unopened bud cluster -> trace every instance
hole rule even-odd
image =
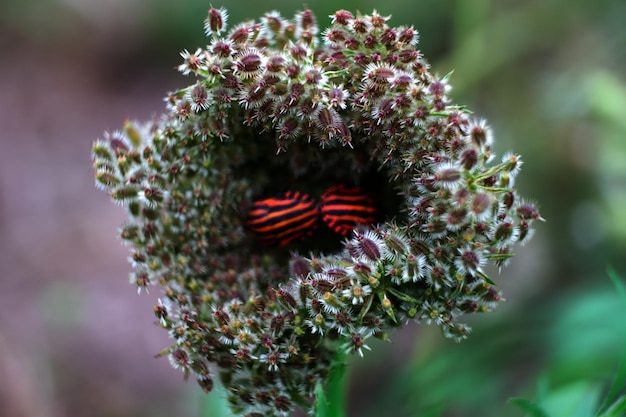
[[[448,77],[435,77],[417,47],[418,35],[413,27],[388,27],[388,17],[337,11],[328,28],[320,32],[309,9],[288,20],[274,12],[226,31],[226,11],[210,9],[204,27],[211,40],[207,48],[182,53],[181,73],[196,75],[197,82],[166,97],[167,112],[160,118],[144,124],[127,122],[123,131],[108,133],[92,147],[96,183],[128,210],[128,220],[121,230],[121,238],[130,245],[130,259],[135,269],[130,280],[140,289],[159,284],[164,292],[154,314],[175,341],[165,352],[173,365],[194,378],[208,392],[216,375],[227,388],[233,411],[248,416],[286,415],[296,406],[309,409],[316,384],[325,380],[338,349],[362,356],[371,337],[385,339],[389,330],[412,320],[437,324],[448,338],[462,339],[470,329],[458,319],[466,313],[490,311],[502,297],[483,269],[489,263],[504,266],[513,255],[512,245],[530,240],[533,221],[542,219],[534,205],[519,198],[513,186],[522,160],[512,153],[494,162],[491,131],[484,121],[471,119],[468,110],[450,103]],[[325,242],[314,243],[304,255],[294,248],[265,248],[245,228],[246,213],[254,200],[291,187],[318,195],[337,182],[366,185],[374,172],[381,184],[374,195],[384,203],[389,195],[400,196],[377,225],[360,227],[333,252],[324,253]]]

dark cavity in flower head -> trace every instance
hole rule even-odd
[[[284,246],[294,241],[299,240],[311,235],[318,225],[318,206],[316,201],[308,195],[297,191],[286,191],[273,197],[255,201],[248,213],[246,224],[249,230],[254,234],[267,246]]]

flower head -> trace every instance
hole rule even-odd
[[[206,49],[183,53],[179,72],[196,75],[197,83],[167,95],[165,115],[145,124],[128,122],[122,131],[107,134],[92,147],[96,185],[128,209],[128,219],[119,236],[131,247],[132,281],[140,290],[159,284],[164,292],[153,313],[175,341],[166,352],[173,366],[194,377],[206,392],[212,388],[215,375],[222,379],[234,410],[252,415],[287,415],[301,397],[314,397],[316,383],[326,375],[339,349],[362,356],[370,336],[385,337],[386,331],[410,320],[436,323],[449,338],[466,338],[470,328],[459,321],[464,314],[491,310],[502,298],[482,268],[490,262],[500,267],[510,261],[513,243],[528,243],[534,221],[543,220],[535,204],[519,199],[512,183],[521,166],[521,157],[511,153],[493,165],[492,134],[485,120],[472,121],[466,108],[449,103],[449,76],[436,77],[416,47],[419,34],[411,27],[389,27],[386,16],[336,11],[327,30],[320,31],[309,9],[288,20],[274,12],[226,31],[226,10],[211,8],[205,21],[205,31],[213,38]]]

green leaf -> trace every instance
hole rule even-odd
[[[523,398],[519,398],[515,397],[517,398],[512,398],[507,401],[512,404],[529,413],[530,417],[550,417],[539,405],[533,402]]]
[[[596,416],[608,416],[614,414],[606,414],[620,401],[624,401],[624,396],[616,400],[619,394],[624,388],[626,384],[626,343],[624,349],[618,370],[612,383],[608,393],[598,411]],[[607,270],[608,277],[613,283],[624,304],[626,305],[626,290],[623,283],[615,271],[610,266]]]
[[[623,417],[626,413],[626,396],[622,396],[616,400],[606,411],[598,415],[598,417]]]

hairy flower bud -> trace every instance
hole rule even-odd
[[[210,8],[208,15],[205,21],[205,32],[208,36],[212,35],[216,36],[220,34],[222,30],[224,30],[226,26],[228,15],[225,9],[221,8],[220,9]]]

